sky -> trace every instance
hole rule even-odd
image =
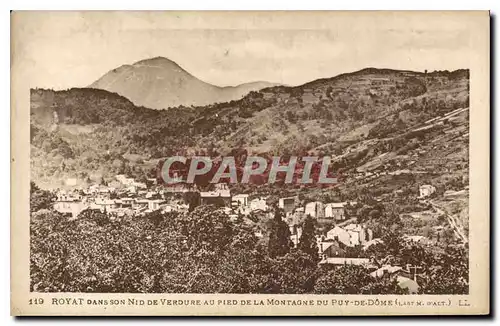
[[[470,27],[475,24],[478,13],[429,12],[424,14],[399,12],[386,13],[374,12],[245,12],[83,12],[17,12],[12,17],[12,64],[30,72],[30,87],[61,89],[88,86],[111,69],[152,57],[163,56],[174,61],[197,78],[218,86],[228,86],[254,81],[266,81],[292,85],[298,85],[320,78],[329,77],[370,67],[425,71],[469,68],[472,56]]]

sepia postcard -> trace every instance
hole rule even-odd
[[[490,215],[489,210],[490,14],[486,11],[249,11],[245,12],[149,11],[20,11],[11,13],[11,314],[16,316],[55,315],[261,316],[304,315],[481,315],[490,314]]]

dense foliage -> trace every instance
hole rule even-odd
[[[327,294],[404,294],[408,292],[399,287],[396,280],[392,278],[385,278],[379,279],[375,283],[373,278],[368,275],[363,267],[353,265],[355,266],[349,266],[336,270],[332,270],[322,275],[317,281],[314,289],[316,293]]]
[[[41,189],[32,181],[30,184],[30,212],[36,212],[43,209],[48,209],[52,208],[53,201],[56,197],[49,191]]]
[[[317,242],[316,241],[316,235],[314,221],[312,217],[308,215],[305,220],[303,224],[302,231],[299,241],[298,245],[298,249],[305,253],[309,256],[312,261],[318,261],[319,259]]]
[[[290,239],[291,232],[290,231],[287,223],[282,219],[284,214],[282,210],[276,208],[275,215],[271,223],[268,247],[268,252],[271,257],[282,256],[288,253],[293,245]]]
[[[31,290],[42,292],[158,292],[193,293],[403,293],[392,278],[375,279],[369,276],[369,271],[361,266],[341,266],[335,269],[318,264],[306,247],[277,250],[270,246],[268,252],[255,235],[253,226],[240,217],[232,220],[220,210],[210,206],[200,206],[190,213],[152,213],[144,217],[111,219],[102,213],[90,211],[83,212],[78,220],[70,220],[50,210],[41,210],[31,218]],[[467,293],[467,262],[463,251],[432,256],[425,250],[420,254],[421,248],[400,248],[398,252],[380,246],[376,252],[385,251],[385,255],[395,255],[396,259],[421,259],[430,266],[425,271],[430,273],[423,286],[424,293]],[[270,232],[278,226],[272,224]]]

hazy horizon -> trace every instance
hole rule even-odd
[[[13,41],[13,51],[23,52],[23,69],[31,69],[35,78],[30,82],[31,87],[61,89],[88,86],[111,70],[123,65],[155,57],[165,57],[175,62],[192,75],[208,83],[219,86],[230,86],[259,81],[291,85],[299,85],[321,78],[333,77],[342,73],[357,71],[368,67],[420,71],[468,69],[471,61],[469,42],[471,37],[467,20],[462,21],[459,14],[450,15],[440,12],[429,14],[424,22],[402,12],[381,13],[345,12],[304,12],[294,14],[279,12],[127,12],[37,12],[19,33],[27,34],[30,41],[19,44]],[[326,15],[329,19],[316,19],[317,15]]]

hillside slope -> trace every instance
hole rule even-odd
[[[54,181],[74,176],[83,182],[88,179],[97,180],[101,177],[111,178],[116,172],[143,175],[151,170],[160,158],[174,154],[227,154],[236,148],[243,148],[252,153],[282,154],[287,153],[311,153],[334,156],[337,166],[347,171],[372,171],[399,161],[410,162],[414,159],[405,159],[401,155],[412,155],[430,144],[432,138],[445,132],[441,125],[418,131],[428,120],[441,117],[455,110],[468,107],[469,70],[423,73],[374,69],[366,69],[332,78],[319,80],[297,87],[273,87],[250,93],[240,100],[198,107],[177,107],[162,111],[138,107],[124,97],[106,91],[94,89],[72,89],[67,91],[31,90],[32,135],[32,178],[43,186],[55,188]],[[439,169],[453,169],[462,152],[468,149],[467,144],[462,145],[464,138],[450,139],[441,137],[437,146],[460,147],[443,153],[443,162],[434,165]],[[458,132],[468,132],[468,118],[459,123]]]

